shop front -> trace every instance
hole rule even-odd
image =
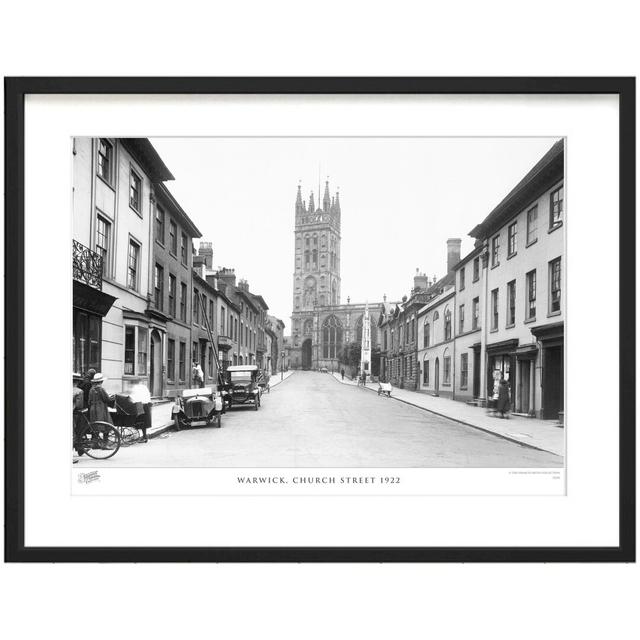
[[[516,351],[516,363],[517,371],[516,375],[517,383],[513,400],[514,411],[521,414],[535,416],[536,412],[536,362],[538,354],[538,349],[536,344],[525,344],[518,347]]]
[[[514,339],[492,344],[488,344],[486,348],[487,354],[487,401],[497,400],[500,380],[504,378],[508,384],[510,396],[513,400],[513,396],[516,383],[516,350],[518,346],[518,340]]]
[[[542,404],[541,411],[543,419],[559,419],[564,411],[564,321],[547,325],[532,327],[531,331],[541,345],[542,376],[541,380],[542,394]]]

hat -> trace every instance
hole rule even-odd
[[[91,381],[92,384],[97,383],[101,383],[105,381],[106,380],[105,376],[101,373],[96,373]]]
[[[92,379],[96,374],[96,370],[92,368],[88,369],[85,375],[90,379]]]

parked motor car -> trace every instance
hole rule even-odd
[[[188,427],[212,425],[221,428],[221,415],[223,411],[223,400],[221,394],[217,393],[210,387],[184,389],[181,395],[177,399],[172,410],[177,431]]]
[[[253,406],[256,411],[259,409],[261,392],[258,383],[258,367],[255,365],[234,365],[228,367],[225,372],[225,384],[222,392],[222,396],[225,408],[229,409],[240,406]]]

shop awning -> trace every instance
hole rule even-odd
[[[78,280],[73,280],[73,307],[104,317],[108,312],[117,298],[105,293]]]
[[[531,328],[531,332],[540,342],[544,342],[552,340],[555,341],[564,341],[564,321],[560,322],[535,326]]]
[[[486,348],[487,352],[492,354],[511,353],[515,351],[519,343],[519,339],[511,339],[491,344],[487,344]]]

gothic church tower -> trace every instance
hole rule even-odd
[[[302,199],[301,187],[299,184],[295,205],[295,247],[293,291],[292,336],[295,345],[297,335],[298,345],[308,337],[313,337],[314,347],[316,342],[317,328],[313,324],[315,307],[340,305],[340,227],[341,211],[338,191],[332,198],[329,189],[329,184],[326,180],[322,200],[316,208],[313,191],[310,195],[308,207]]]

